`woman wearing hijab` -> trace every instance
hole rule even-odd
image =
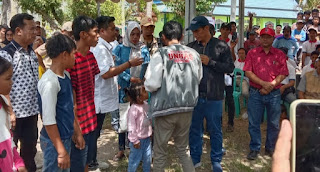
[[[113,50],[113,54],[116,56],[115,61],[117,66],[127,62],[131,59],[136,58],[143,58],[144,61],[141,66],[138,66],[127,69],[119,75],[118,74],[119,93],[120,113],[122,113],[121,108],[122,110],[122,105],[125,107],[124,103],[128,103],[128,99],[127,101],[124,90],[125,88],[129,87],[130,83],[135,83],[142,82],[145,73],[149,62],[150,58],[149,52],[147,48],[140,40],[141,30],[140,25],[136,22],[132,21],[128,23],[128,24],[124,38],[123,43],[119,45]],[[126,133],[119,132],[119,152],[115,155],[114,160],[117,161],[124,157],[125,143],[126,137]],[[112,121],[111,123],[115,131],[119,131],[119,120],[120,116],[118,112],[118,114],[112,114]]]

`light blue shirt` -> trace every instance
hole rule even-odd
[[[274,41],[272,46],[275,48],[279,48],[284,47],[288,49],[288,51],[287,55],[290,59],[294,60],[294,58],[296,55],[299,48],[296,42],[295,38],[290,37],[292,38],[287,39],[283,36],[276,38]]]

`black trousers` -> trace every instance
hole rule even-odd
[[[232,126],[234,125],[234,118],[235,108],[233,94],[233,86],[225,86],[226,97],[226,101],[228,106],[228,124]]]
[[[38,115],[34,115],[29,117],[23,118],[17,118],[16,121],[16,126],[14,130],[13,131],[14,141],[18,148],[18,141],[20,141],[20,155],[24,161],[26,168],[29,172],[35,172],[36,170],[36,166],[35,161],[34,159],[37,152],[36,146],[38,137],[38,129],[37,125],[38,119]]]

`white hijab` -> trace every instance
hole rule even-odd
[[[132,31],[136,28],[138,28],[141,33],[141,28],[139,24],[138,23],[134,21],[130,21],[128,24],[124,38],[123,46],[130,47],[131,49],[129,57],[129,60],[135,58],[140,58],[141,56],[141,48],[142,48],[144,44],[143,43],[139,41],[137,44],[132,44],[134,43],[130,42],[130,35]],[[130,68],[130,75],[133,77],[139,78],[140,77],[141,69],[141,65],[139,66]]]

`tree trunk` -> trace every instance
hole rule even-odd
[[[6,24],[7,26],[8,20],[8,14],[10,14],[11,8],[11,4],[10,0],[2,0],[2,12],[1,17],[2,15],[1,24]]]

